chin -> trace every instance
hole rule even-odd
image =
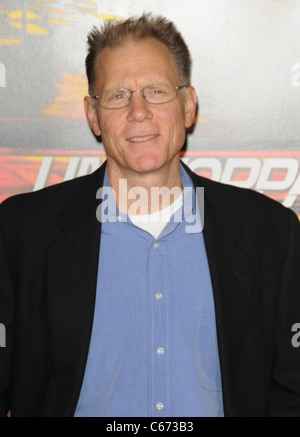
[[[135,170],[136,171],[140,173],[145,173],[155,171],[159,169],[163,166],[164,163],[161,162],[157,159],[151,159],[147,158],[149,159],[140,159],[133,167]]]

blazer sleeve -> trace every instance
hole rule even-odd
[[[267,400],[267,416],[276,417],[300,417],[300,338],[298,343],[294,338],[295,334],[294,326],[300,323],[300,224],[298,219],[295,214],[290,211],[289,241],[279,294],[277,298],[273,323],[273,353],[271,377]]]
[[[14,298],[14,290],[12,277],[7,260],[2,221],[2,215],[3,209],[1,204],[0,206],[0,312],[1,334],[0,361],[0,416],[6,416],[10,408],[10,390],[11,368],[13,341]]]

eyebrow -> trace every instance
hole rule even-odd
[[[136,88],[141,90],[144,88],[150,85],[160,84],[167,83],[171,83],[171,82],[159,80],[149,80],[145,85],[140,88]],[[118,89],[122,89],[135,90],[131,87],[124,86],[120,84],[120,85],[109,87],[104,88],[100,91],[109,90]]]

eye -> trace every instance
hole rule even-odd
[[[162,90],[158,88],[151,91],[153,92],[151,93],[155,94],[159,94],[163,93],[163,90]]]
[[[150,101],[151,102],[155,103],[156,102],[161,103],[159,102],[164,102],[167,97],[168,99],[169,93],[170,93],[167,85],[163,84],[159,84],[157,85],[151,86],[147,89],[146,93],[147,97]]]
[[[158,87],[156,88],[150,89],[150,93],[153,95],[156,95],[165,94],[165,89],[163,88]]]
[[[114,93],[109,96],[109,100],[121,100],[127,97],[126,93],[122,91],[119,91]]]

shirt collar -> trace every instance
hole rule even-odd
[[[181,180],[183,187],[183,205],[182,212],[180,212],[182,219],[186,219],[191,215],[195,217],[199,209],[197,196],[195,188],[191,179],[184,168],[180,162],[180,174]],[[112,190],[110,200],[113,204],[109,210],[107,216],[108,221],[130,221],[126,213],[119,212],[115,197]],[[106,187],[109,191],[111,188],[111,186],[107,169],[106,166],[103,183],[103,187]]]

